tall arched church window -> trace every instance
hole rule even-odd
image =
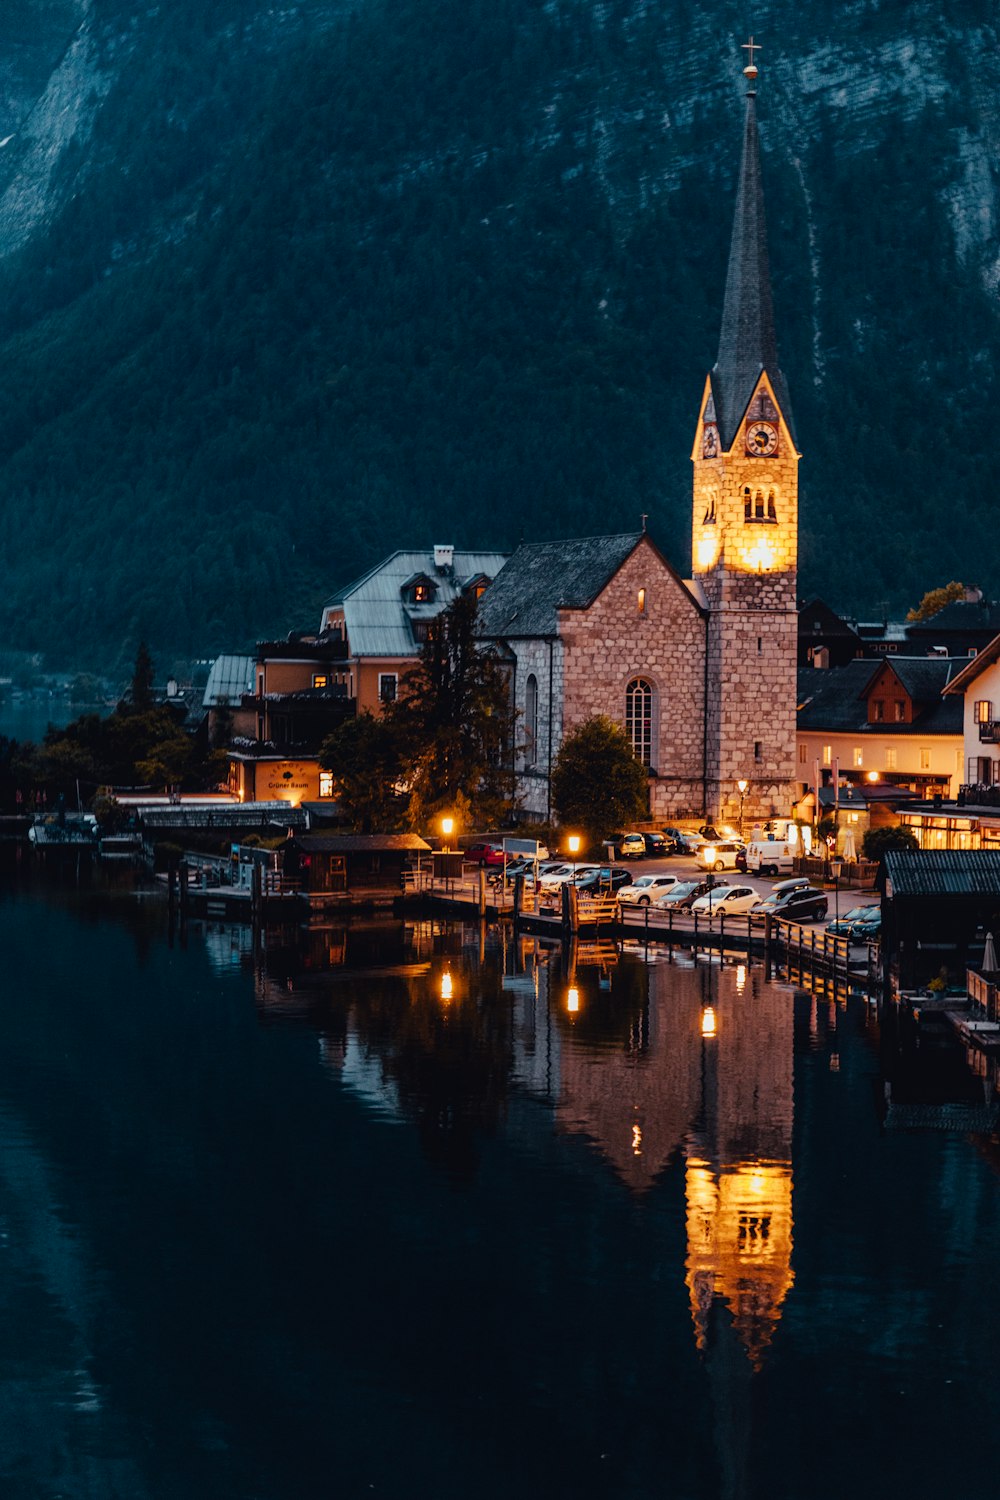
[[[652,759],[652,737],[653,695],[652,685],[645,679],[637,678],[630,681],[626,689],[625,726],[636,758],[649,767]]]
[[[538,740],[538,688],[537,679],[534,674],[529,674],[526,681],[525,692],[525,762],[530,765],[536,761],[536,748]]]
[[[767,518],[769,522],[775,522],[777,521],[774,491],[770,490],[768,494],[767,507]]]

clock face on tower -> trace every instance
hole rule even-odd
[[[763,421],[755,421],[747,427],[746,438],[746,446],[748,454],[763,456],[773,455],[777,451],[778,443],[778,430],[772,423]]]

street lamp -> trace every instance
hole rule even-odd
[[[839,923],[839,881],[842,871],[843,861],[839,859],[833,859],[830,863],[830,869],[835,887],[835,921]]]
[[[567,842],[567,846],[572,858],[572,870],[573,868],[572,881],[575,886],[576,868],[576,864],[581,842],[580,836],[573,834],[568,837]]]
[[[740,796],[740,839],[742,840],[744,836],[744,800],[749,784],[746,779],[741,779],[737,781],[737,786]]]
[[[445,852],[448,852],[448,842],[454,829],[454,821],[453,817],[447,815],[441,818],[441,827],[445,845]]]

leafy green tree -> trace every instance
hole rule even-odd
[[[646,768],[635,758],[629,738],[621,727],[605,715],[596,715],[586,720],[565,738],[554,762],[551,781],[553,801],[560,823],[580,827],[592,846],[599,844],[605,836],[646,815],[648,793]]]
[[[319,757],[320,767],[332,773],[336,793],[343,809],[358,831],[367,833],[396,831],[402,824],[404,801],[398,790],[403,771],[401,733],[391,717],[378,718],[367,711],[345,722],[323,742]]]
[[[475,637],[476,598],[460,596],[434,621],[416,666],[405,679],[400,699],[385,714],[399,732],[411,795],[409,815],[411,826],[424,826],[440,813],[468,806],[468,817],[479,824],[509,817],[514,807],[514,777],[511,762],[514,726],[507,671],[494,649],[483,646]]]
[[[919,842],[910,830],[897,826],[884,826],[868,829],[862,839],[862,852],[864,859],[872,861],[880,860],[883,854],[891,850],[919,850]]]
[[[917,622],[929,620],[942,611],[948,604],[963,599],[965,594],[965,585],[954,579],[947,585],[930,590],[924,594],[918,606],[908,611],[906,618],[911,622]]]

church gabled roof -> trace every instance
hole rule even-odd
[[[748,94],[742,159],[726,285],[718,358],[711,374],[712,392],[723,448],[730,448],[762,372],[766,371],[779,408],[794,439],[790,403],[778,360],[774,322],[754,91]]]
[[[559,608],[586,608],[590,605],[646,535],[640,532],[542,543],[522,544],[480,599],[476,634],[488,638],[525,638],[557,635]]]

